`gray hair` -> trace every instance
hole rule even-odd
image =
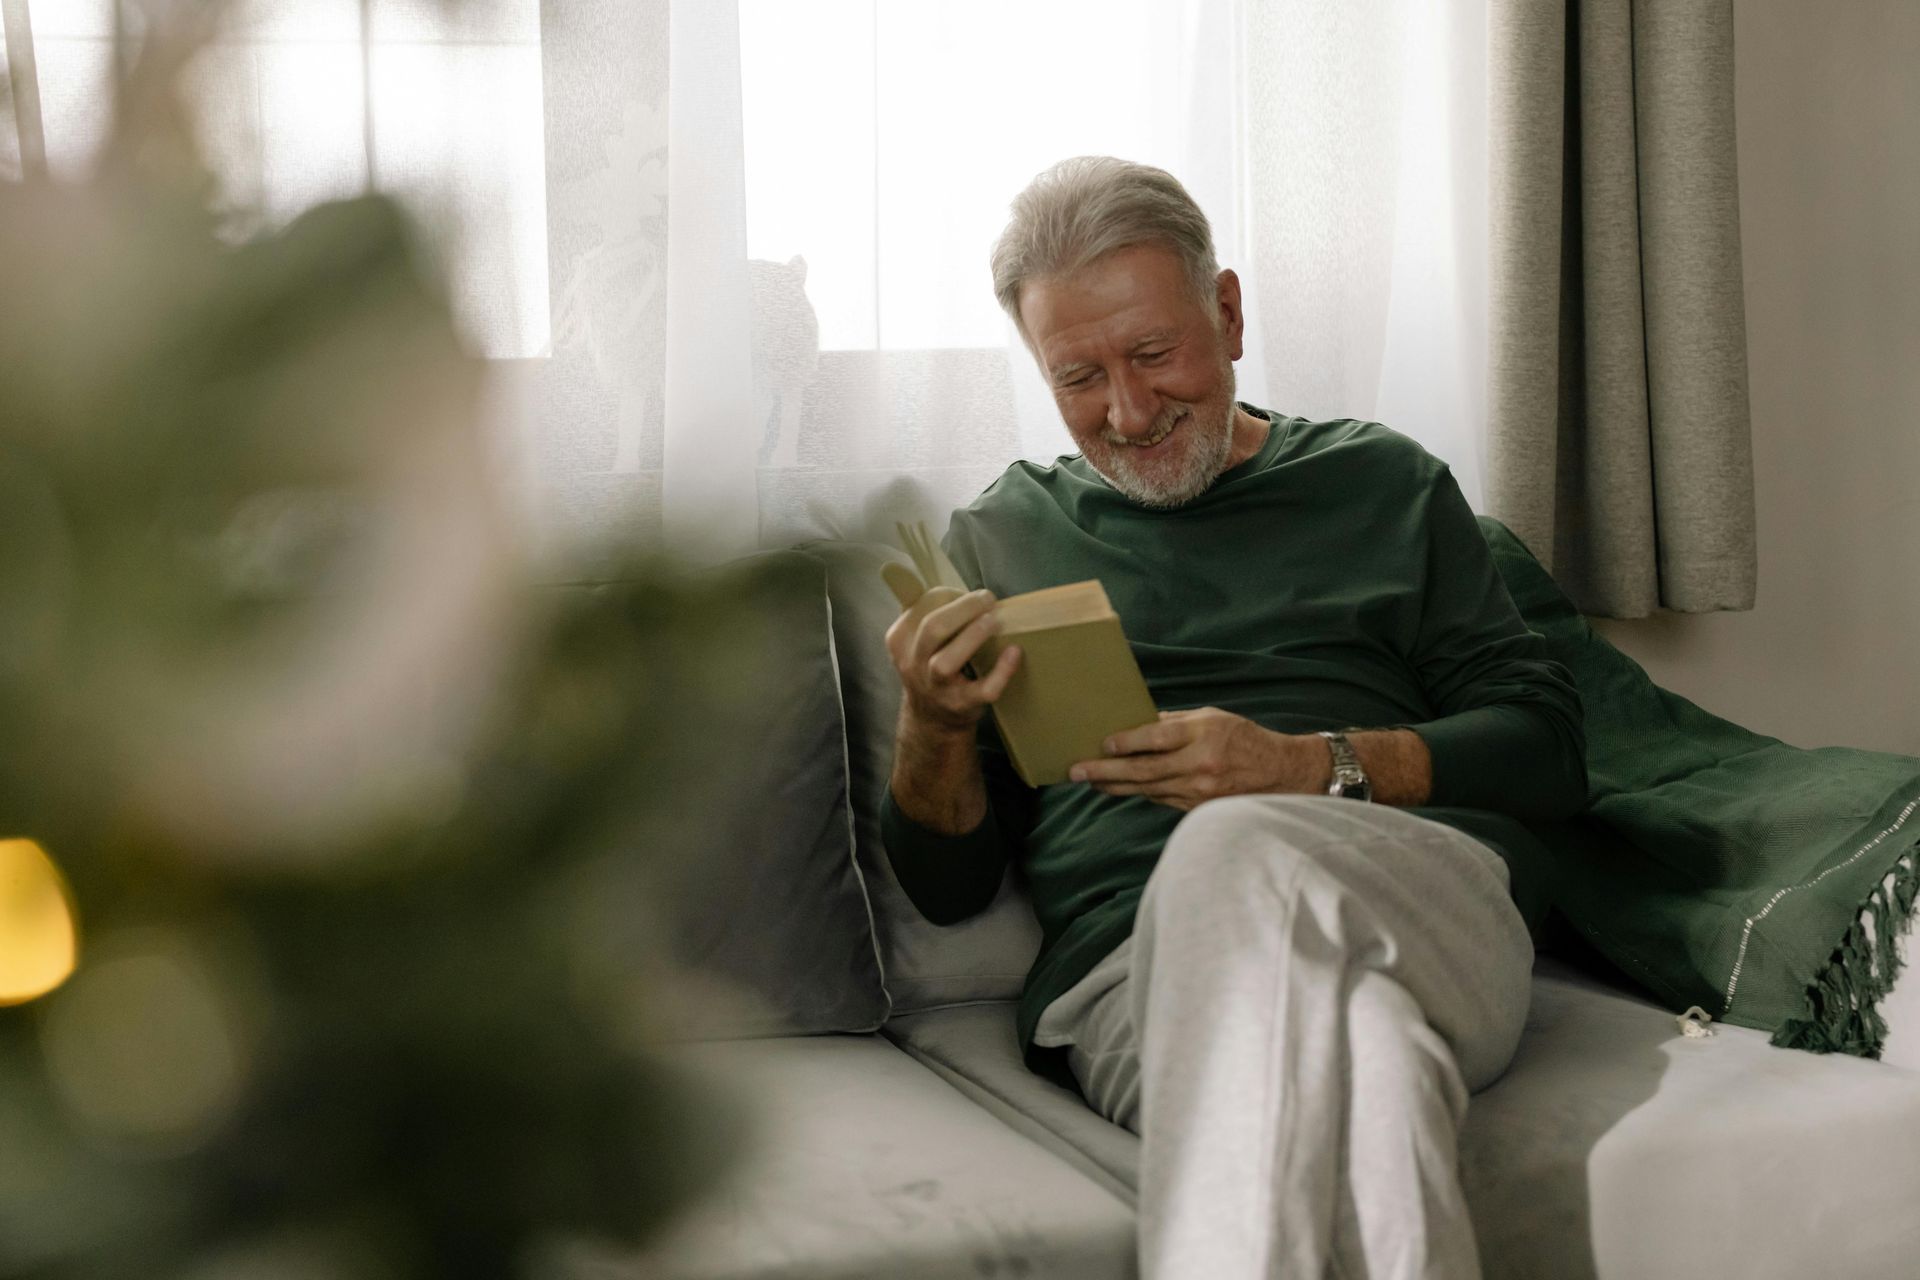
[[[1030,279],[1071,273],[1114,251],[1142,243],[1161,243],[1180,258],[1197,299],[1209,306],[1217,295],[1218,265],[1207,218],[1179,181],[1160,168],[1103,156],[1083,156],[1062,160],[1040,174],[1011,202],[1011,220],[994,246],[991,259],[996,298],[1025,336],[1019,310],[1020,290]]]

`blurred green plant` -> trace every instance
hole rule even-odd
[[[595,589],[533,588],[522,579],[473,412],[483,370],[462,350],[408,220],[380,198],[321,205],[275,233],[233,245],[219,236],[208,182],[170,88],[193,43],[152,38],[123,87],[118,129],[86,183],[0,182],[0,836],[37,839],[66,872],[81,927],[78,970],[50,995],[0,1012],[0,1276],[487,1276],[524,1274],[557,1235],[642,1239],[717,1169],[733,1142],[717,1105],[655,1061],[649,1046],[663,1001],[661,865],[700,854],[700,817],[750,736],[769,624],[739,580],[694,579],[652,560]]]

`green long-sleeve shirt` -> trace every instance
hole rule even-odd
[[[1586,777],[1580,704],[1570,677],[1522,622],[1502,584],[1475,520],[1446,466],[1409,439],[1371,422],[1307,422],[1245,407],[1272,423],[1263,447],[1183,508],[1160,510],[1139,505],[1107,485],[1078,454],[1046,467],[1018,462],[952,522],[946,548],[966,581],[1006,596],[1093,577],[1102,582],[1161,710],[1217,706],[1280,732],[1406,726],[1422,736],[1432,755],[1432,802],[1416,812],[1463,830],[1502,852],[1531,836],[1516,820],[1569,816],[1585,803]],[[1081,783],[1025,788],[986,721],[979,738],[991,812],[974,832],[947,837],[913,823],[885,798],[882,838],[903,889],[929,921],[956,923],[989,905],[1010,858],[1021,861],[1044,934],[1020,1004],[1019,1035],[1027,1045],[1042,1010],[1130,933],[1141,893],[1180,812],[1143,798],[1106,796]],[[1516,883],[1522,911],[1539,905]]]

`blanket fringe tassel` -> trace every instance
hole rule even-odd
[[[1891,989],[1902,968],[1894,944],[1911,926],[1916,897],[1920,895],[1920,867],[1916,867],[1916,850],[1907,851],[1871,893],[1832,956],[1808,986],[1802,1014],[1781,1024],[1771,1038],[1772,1045],[1821,1053],[1837,1052],[1872,1058],[1879,1058],[1887,1030],[1877,1004]]]

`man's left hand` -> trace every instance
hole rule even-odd
[[[1069,776],[1109,795],[1139,795],[1184,811],[1217,797],[1251,793],[1325,793],[1331,772],[1330,753],[1325,741],[1316,735],[1285,734],[1263,728],[1249,719],[1217,708],[1161,712],[1157,722],[1113,735],[1103,744],[1108,756],[1075,764]]]

